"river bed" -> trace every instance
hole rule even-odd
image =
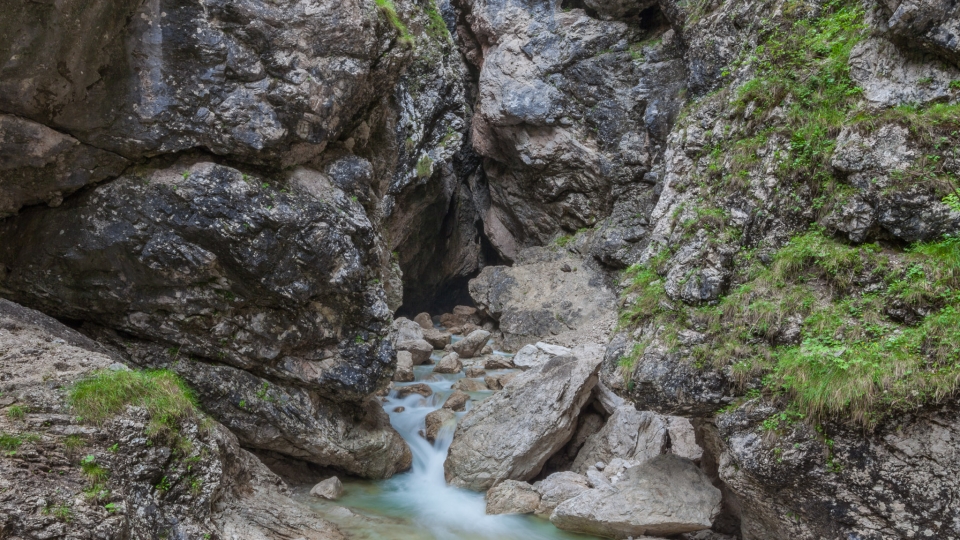
[[[392,389],[384,405],[393,426],[407,442],[413,454],[412,470],[383,481],[367,481],[343,478],[344,496],[334,502],[309,496],[310,485],[295,489],[295,498],[307,504],[324,518],[336,524],[348,538],[359,540],[587,540],[595,537],[569,533],[555,528],[548,520],[526,515],[486,515],[484,495],[448,486],[444,480],[443,465],[453,436],[454,426],[444,426],[433,445],[421,435],[426,415],[440,407],[452,392],[452,385],[465,374],[437,374],[432,372],[433,364],[414,367],[415,383],[394,383],[395,388],[417,383],[427,383],[433,391],[433,395],[425,398],[415,393],[400,399]],[[475,401],[468,402],[467,409],[493,393],[493,391],[469,393]],[[511,370],[491,371],[486,375],[498,375]],[[467,412],[457,413],[458,420]],[[440,358],[435,355],[431,358],[436,361]]]

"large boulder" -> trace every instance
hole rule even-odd
[[[506,480],[489,489],[486,495],[486,514],[526,514],[533,513],[540,504],[540,495],[529,483],[512,480]]]
[[[406,351],[397,351],[397,363],[392,380],[395,382],[413,382],[415,379],[415,375],[413,369],[413,358],[410,352]]]
[[[459,341],[452,344],[452,350],[458,354],[460,358],[468,359],[476,357],[486,345],[491,333],[485,330],[479,329],[474,331]]]
[[[425,417],[425,427],[424,436],[429,442],[434,443],[444,428],[453,429],[456,423],[456,414],[449,408],[444,407],[431,412]]]
[[[588,490],[556,507],[549,520],[560,529],[613,538],[625,538],[643,535],[669,536],[710,528],[720,509],[721,493],[701,470],[689,460],[671,455],[661,455],[629,470],[617,485]]]
[[[615,457],[643,462],[665,452],[669,441],[667,424],[662,416],[649,411],[637,411],[633,405],[626,404],[617,409],[598,432],[588,437],[573,463],[572,470],[585,475],[588,468],[598,462],[608,463]]]
[[[405,351],[411,354],[413,365],[420,365],[428,362],[434,349],[433,345],[424,339],[424,330],[419,324],[403,317],[399,317],[393,321],[393,327],[396,332],[394,343],[394,347],[399,351]]]
[[[571,348],[584,343],[606,343],[616,322],[617,310],[615,293],[605,282],[603,274],[573,256],[547,249],[530,249],[523,252],[523,257],[513,266],[487,266],[469,284],[470,294],[484,313],[499,322],[499,329],[502,333],[504,350],[515,351],[526,345],[548,340],[552,343]]]
[[[567,356],[554,358],[539,367],[520,374],[500,392],[485,400],[471,410],[459,423],[444,466],[447,481],[456,486],[483,492],[502,480],[530,480],[538,474],[548,458],[562,448],[573,435],[581,409],[590,397],[601,360],[598,356],[573,357]]]

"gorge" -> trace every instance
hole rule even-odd
[[[688,540],[960,538],[960,3],[945,0],[1,0],[0,75],[0,539],[674,538]]]

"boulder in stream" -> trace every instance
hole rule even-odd
[[[488,331],[479,329],[472,332],[461,340],[453,344],[452,348],[454,352],[458,353],[461,358],[472,358],[478,355],[485,345],[491,334]]]
[[[411,382],[415,380],[413,369],[413,359],[411,353],[407,351],[397,351],[397,365],[392,380],[396,382]]]
[[[529,483],[512,480],[506,480],[489,489],[486,495],[486,514],[529,514],[534,512],[540,504],[540,495]]]
[[[453,411],[464,411],[466,404],[470,399],[470,396],[462,390],[457,389],[447,398],[442,407]]]
[[[489,390],[484,381],[468,378],[464,378],[459,380],[454,384],[453,389],[467,393],[476,392],[483,392]]]
[[[433,323],[429,314],[430,313],[422,312],[412,319],[423,329],[426,330],[434,329]]]
[[[721,507],[721,492],[711,482],[704,472],[688,459],[666,454],[654,458],[641,465],[628,469],[618,484],[585,491],[579,495],[560,504],[551,515],[550,521],[560,529],[612,538],[625,538],[643,535],[671,536],[710,528]]]
[[[341,482],[338,477],[333,476],[316,484],[310,491],[310,495],[330,500],[337,500],[343,493],[343,487]]]
[[[459,373],[463,368],[463,366],[459,356],[456,352],[452,352],[441,358],[432,371],[436,373],[450,374]]]
[[[429,385],[422,383],[415,383],[417,384],[408,385],[397,388],[398,397],[403,398],[413,394],[418,394],[424,397],[432,396],[433,392]]]
[[[425,437],[429,442],[434,443],[442,428],[448,425],[452,427],[455,423],[456,419],[456,415],[450,408],[441,408],[429,413],[425,419]]]
[[[455,306],[452,313],[442,314],[440,320],[440,325],[447,328],[458,327],[462,327],[468,324],[479,325],[481,321],[476,308],[468,306]]]
[[[445,474],[447,481],[456,486],[483,492],[503,480],[530,480],[538,474],[549,457],[562,448],[573,435],[581,409],[587,401],[596,382],[601,356],[593,355],[579,358],[572,356],[554,358],[540,366],[517,376],[506,388],[474,407],[459,423],[445,463]]]
[[[399,351],[406,351],[411,354],[413,365],[420,365],[426,363],[429,359],[434,349],[432,345],[424,339],[424,332],[420,325],[406,318],[400,317],[394,321],[393,326],[396,331],[396,335],[394,343],[395,348]]]
[[[574,472],[586,474],[588,468],[598,462],[608,463],[616,457],[643,462],[665,452],[669,441],[666,421],[662,416],[650,411],[638,411],[629,403],[617,408],[600,430],[586,439],[572,466]]]
[[[451,343],[452,335],[450,332],[445,332],[431,327],[431,328],[423,330],[423,339],[433,347],[434,349],[441,350]]]

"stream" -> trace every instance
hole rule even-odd
[[[451,393],[454,383],[465,376],[464,370],[457,374],[433,374],[433,365],[414,366],[415,381],[410,383],[393,383],[394,388],[420,383],[428,383],[434,394],[427,398],[414,394],[399,399],[396,390],[391,390],[384,404],[393,426],[407,442],[413,454],[412,470],[382,481],[343,479],[344,495],[335,502],[309,496],[310,485],[296,489],[295,499],[307,504],[324,518],[336,524],[348,538],[363,540],[582,540],[596,537],[567,533],[556,528],[547,520],[528,515],[486,515],[484,495],[446,485],[443,466],[456,426],[444,426],[433,445],[421,435],[427,414],[441,407]],[[469,393],[473,401],[468,402],[467,410],[494,392],[485,391]],[[490,370],[488,376],[506,373],[515,370]],[[439,358],[436,353],[431,358],[435,363]],[[457,420],[467,412],[459,412]]]

